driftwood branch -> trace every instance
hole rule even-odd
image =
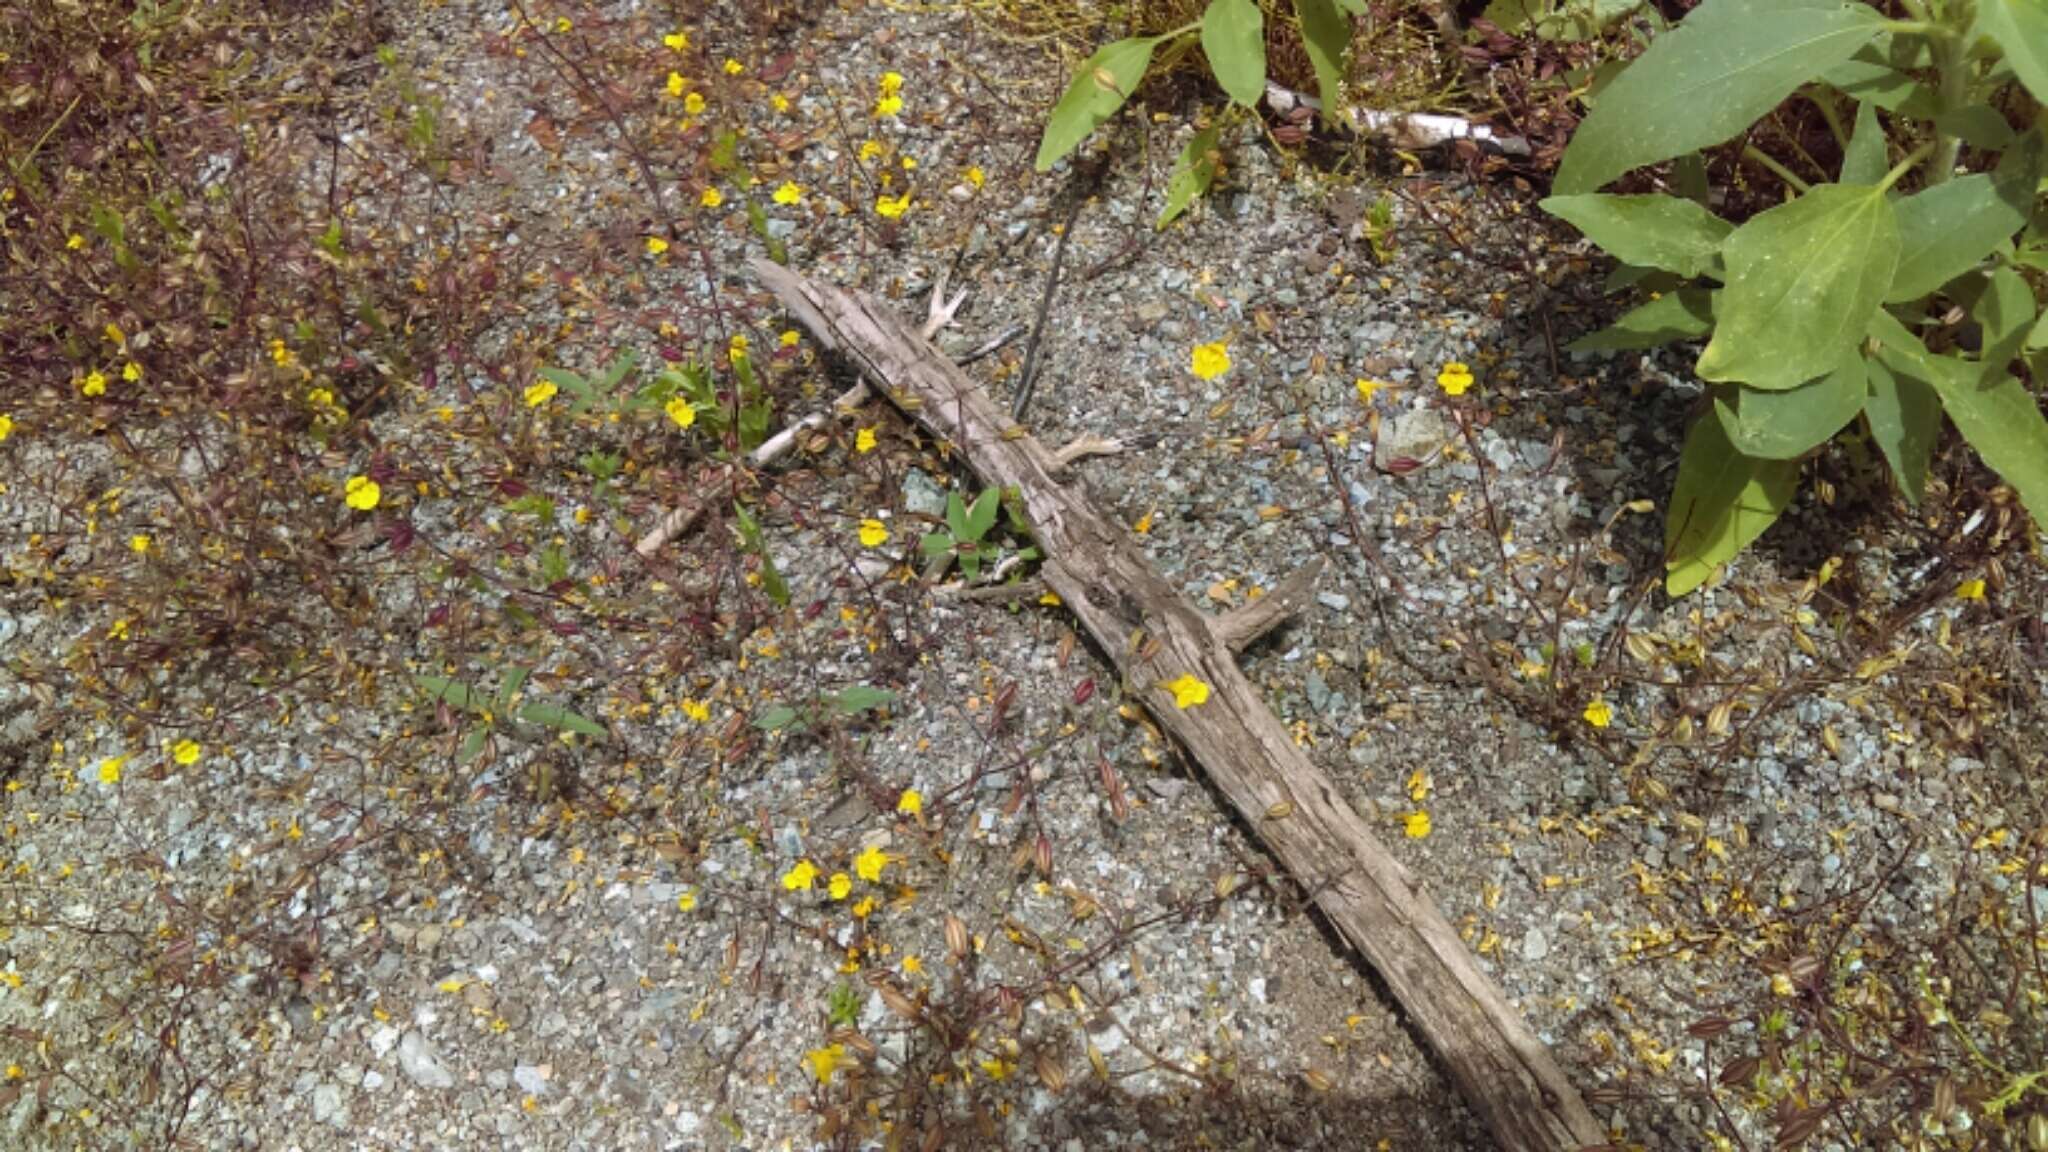
[[[1560,1152],[1605,1143],[1606,1135],[1552,1057],[1482,971],[1449,923],[1340,795],[1335,783],[1305,755],[1238,667],[1224,629],[1181,599],[1176,588],[1154,570],[1125,530],[1096,513],[1081,496],[1054,476],[1052,453],[1000,411],[984,391],[909,326],[867,297],[812,282],[767,261],[754,261],[754,273],[818,339],[841,352],[897,406],[955,447],[984,483],[1016,490],[1045,558],[1041,576],[1114,662],[1164,728],[1181,743],[1344,937],[1377,970],[1475,1112],[1509,1152]],[[1186,675],[1210,685],[1207,701],[1182,710],[1163,685]]]
[[[1239,653],[1277,626],[1298,613],[1310,600],[1324,563],[1320,555],[1284,581],[1271,592],[1216,619],[1212,625],[1215,635],[1234,653]]]

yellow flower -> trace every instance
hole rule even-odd
[[[874,117],[878,119],[885,119],[897,116],[903,108],[903,99],[896,95],[886,95],[877,100],[874,110]]]
[[[683,107],[686,114],[693,116],[700,115],[705,111],[706,102],[701,93],[691,92],[684,98]]]
[[[659,256],[669,250],[669,244],[664,238],[651,236],[646,238],[645,245],[646,251],[651,255]]]
[[[835,901],[844,901],[850,894],[853,883],[852,879],[844,872],[838,872],[831,875],[828,881],[827,891],[830,898]]]
[[[4,442],[12,433],[15,425],[11,416],[0,414],[0,442]]]
[[[81,385],[81,393],[88,397],[96,397],[105,394],[106,380],[103,374],[95,370],[87,374]]]
[[[531,408],[536,408],[548,402],[557,394],[558,388],[552,381],[543,379],[527,387],[523,394],[526,405]]]
[[[894,71],[888,71],[881,76],[879,82],[880,93],[885,96],[894,95],[900,92],[903,86],[904,80],[902,75]]]
[[[121,782],[124,766],[130,758],[127,754],[103,759],[98,766],[97,774],[100,783],[112,785]]]
[[[1968,601],[1981,601],[1985,599],[1986,585],[1984,579],[1971,579],[1960,584],[1955,591],[1956,598]]]
[[[706,723],[710,717],[710,710],[707,703],[686,697],[680,703],[684,715],[691,721],[695,723]]]
[[[1596,698],[1586,706],[1582,714],[1583,719],[1594,728],[1601,729],[1609,727],[1613,718],[1613,711],[1610,705],[1603,699]]]
[[[1427,837],[1432,829],[1431,817],[1427,811],[1418,810],[1407,814],[1403,819],[1404,833],[1409,839],[1422,839]]]
[[[821,1085],[829,1085],[836,1068],[844,1061],[845,1049],[843,1045],[835,1043],[822,1048],[811,1050],[805,1054],[804,1061],[810,1068],[814,1076]]]
[[[360,511],[368,511],[377,507],[381,498],[381,488],[374,480],[362,475],[351,476],[345,483],[344,490],[345,503],[351,508]]]
[[[108,633],[110,638],[118,640],[128,640],[130,633],[130,622],[126,619],[118,619],[110,627]]]
[[[1376,393],[1386,385],[1382,382],[1360,378],[1355,381],[1355,388],[1361,402],[1370,405]]]
[[[104,326],[103,333],[107,340],[119,347],[125,348],[127,343],[125,333],[117,323],[109,322]]]
[[[901,157],[899,161],[900,165],[905,172],[915,171],[918,166],[916,158],[906,155]]]
[[[871,916],[877,906],[875,898],[870,895],[864,897],[853,906],[853,914],[858,918],[864,920]]]
[[[858,155],[861,162],[871,162],[882,154],[884,150],[883,144],[875,140],[870,139],[863,141],[858,151]]]
[[[138,382],[143,374],[140,365],[131,361],[124,365],[121,374],[123,380],[131,383]]]
[[[894,198],[883,195],[878,196],[875,207],[877,213],[883,217],[892,219],[902,217],[910,205],[911,193],[907,191]]]
[[[66,247],[71,250],[79,250],[83,249],[86,243],[85,239],[81,234],[73,233],[67,236]]]
[[[681,97],[684,93],[685,81],[679,72],[671,71],[668,75],[666,81],[666,91],[670,97]]]
[[[1173,697],[1176,708],[1183,710],[1205,703],[1209,698],[1212,689],[1207,683],[1189,674],[1184,674],[1177,679],[1163,683],[1161,687],[1168,691]]]
[[[1776,996],[1783,998],[1791,998],[1796,992],[1796,986],[1787,973],[1782,973],[1773,974],[1770,983],[1771,992]]]
[[[272,338],[269,347],[271,357],[276,364],[281,367],[289,367],[293,365],[296,358],[293,352],[281,338]]]
[[[785,181],[773,193],[772,198],[776,203],[786,205],[796,205],[801,201],[802,191],[798,185],[793,182]]]
[[[572,22],[566,17],[558,17],[554,26],[556,33],[561,34],[565,34],[571,31],[573,27]]]
[[[897,806],[897,811],[903,814],[915,816],[922,812],[923,804],[923,799],[920,793],[915,789],[905,789],[901,794]]]
[[[813,887],[819,871],[809,859],[801,859],[781,877],[782,886],[789,891],[808,891]]]
[[[717,208],[723,204],[723,196],[719,189],[712,187],[706,187],[700,197],[700,204],[706,208]]]
[[[966,169],[964,176],[966,180],[974,189],[978,190],[984,187],[986,180],[985,174],[982,169],[977,166],[971,166]]]
[[[687,400],[679,396],[668,401],[664,407],[665,414],[680,428],[689,429],[694,423],[697,417],[694,408]]]
[[[727,58],[723,64],[724,71],[729,75],[738,76],[744,71],[744,65],[735,59]]]
[[[778,341],[782,347],[795,347],[800,341],[800,333],[793,329],[789,329],[779,334]]]
[[[200,745],[191,739],[182,739],[173,746],[171,751],[172,757],[175,763],[181,766],[190,766],[196,763],[200,758],[202,750]]]
[[[729,339],[729,356],[735,360],[746,358],[751,345],[749,338],[743,333],[736,333]]]
[[[1462,362],[1453,361],[1446,364],[1437,376],[1437,382],[1446,394],[1455,397],[1460,396],[1472,386],[1474,378],[1468,366]]]
[[[771,95],[771,106],[777,113],[787,113],[791,107],[791,103],[787,96],[779,92]]]
[[[868,548],[878,548],[889,539],[889,531],[886,525],[878,519],[869,518],[861,520],[858,533],[861,544]]]
[[[695,910],[698,905],[698,897],[694,888],[686,886],[677,897],[677,906],[680,911],[687,913]]]
[[[690,40],[685,31],[679,29],[674,32],[663,37],[662,42],[665,46],[676,52],[682,52],[690,46]]]
[[[885,866],[888,862],[888,856],[876,846],[871,845],[856,856],[854,863],[855,871],[860,878],[872,883],[880,882]]]
[[[152,543],[151,538],[146,534],[138,533],[131,536],[130,541],[131,550],[138,554],[146,554],[150,549]]]
[[[1198,378],[1205,381],[1214,380],[1229,371],[1231,364],[1226,345],[1220,341],[1197,346],[1192,350],[1190,366],[1191,372]]]
[[[856,452],[864,454],[873,451],[877,444],[876,433],[874,427],[867,427],[857,430],[855,445]],[[0,439],[5,437],[1,434]]]

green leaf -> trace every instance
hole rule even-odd
[[[954,538],[948,532],[932,532],[924,535],[921,540],[921,551],[929,559],[952,550],[955,544]]]
[[[1790,503],[1799,473],[1796,462],[1753,459],[1740,453],[1729,443],[1720,420],[1706,413],[1694,421],[1682,451],[1677,480],[1665,521],[1666,585],[1668,595],[1679,597],[1697,588],[1773,523]]]
[[[1975,35],[1990,37],[2003,51],[2014,72],[2037,101],[2048,103],[2048,3],[2043,0],[1978,0]]]
[[[1681,340],[1704,337],[1713,330],[1715,294],[1705,289],[1682,289],[1659,297],[1624,314],[1611,327],[1578,339],[1566,347],[1572,352],[1633,350],[1661,346]]]
[[[607,393],[614,388],[619,382],[637,363],[637,353],[630,349],[621,351],[604,370],[596,388]]]
[[[535,702],[522,706],[518,713],[520,720],[561,731],[566,731],[601,739],[608,737],[609,733],[603,726],[579,714],[559,705]]]
[[[1886,134],[1877,117],[1877,106],[1867,101],[1858,101],[1856,118],[1849,143],[1845,151],[1839,178],[1842,184],[1879,184],[1888,172],[1889,160]]]
[[[1336,124],[1343,123],[1340,113],[1343,80],[1345,75],[1345,56],[1353,31],[1351,20],[1339,10],[1333,0],[1296,0],[1295,7],[1304,43],[1316,76],[1326,122]]]
[[[465,737],[457,753],[457,758],[462,761],[474,760],[482,750],[490,732],[489,727],[479,724],[471,729]]]
[[[416,687],[432,702],[445,701],[456,708],[468,711],[482,711],[482,703],[476,700],[469,686],[459,681],[435,676],[416,675],[413,679]]]
[[[963,541],[971,539],[967,530],[967,515],[965,502],[957,488],[949,492],[944,518],[948,530],[955,539]]]
[[[1883,17],[1867,5],[1839,0],[1706,0],[1677,27],[1664,33],[1603,92],[1567,147],[1554,183],[1555,192],[1566,195],[1593,191],[1633,169],[1722,143],[1751,126],[1808,81],[1850,57],[1882,29]]]
[[[1789,390],[1773,391],[1744,388],[1727,389],[1732,397],[1716,394],[1714,409],[1732,446],[1744,455],[1771,460],[1791,460],[1828,441],[1863,409],[1867,392],[1867,369],[1859,348],[1847,352],[1836,370],[1819,379]]]
[[[2004,374],[2013,359],[2018,356],[2036,322],[2036,304],[2032,290],[2017,272],[2003,266],[1992,269],[1969,311],[1970,319],[1978,325],[1981,333],[1980,378],[1988,381]]]
[[[1930,379],[1940,397],[1945,411],[1974,449],[2015,489],[2037,525],[2048,525],[2048,422],[2031,392],[2015,377],[2002,373],[1989,380],[1982,378],[1977,365],[1949,357],[1930,356]]]
[[[766,709],[751,722],[753,726],[763,731],[774,732],[789,727],[797,721],[798,715],[795,709],[784,705],[776,705]]]
[[[1932,116],[1938,103],[1934,89],[1913,77],[1910,70],[1924,68],[1930,63],[1924,37],[1896,37],[1884,32],[1843,61],[1823,71],[1819,79],[1860,102],[1872,104],[1881,109],[1926,118]]]
[[[2002,114],[1986,104],[1976,103],[1937,114],[1933,119],[1937,128],[1957,137],[1970,146],[1988,151],[1999,151],[2010,145],[2017,136]]]
[[[1142,80],[1159,38],[1153,37],[1123,39],[1102,47],[1083,63],[1067,89],[1049,115],[1034,165],[1042,173],[1068,154],[1123,105]]]
[[[511,666],[502,678],[495,699],[495,708],[501,711],[509,707],[516,698],[529,674],[529,669],[519,666]]]
[[[855,685],[842,690],[831,698],[832,705],[841,715],[850,716],[878,709],[891,703],[896,699],[896,693],[866,685]]]
[[[1694,201],[1661,195],[1594,195],[1554,196],[1540,202],[1540,208],[1572,224],[1608,254],[1628,264],[1663,269],[1688,278],[1702,275],[1716,264],[1721,243],[1733,230],[1733,225],[1718,218]]]
[[[972,542],[979,542],[993,526],[1000,511],[1000,488],[988,488],[981,493],[967,513],[965,539]]]
[[[1863,337],[1893,278],[1901,244],[1892,204],[1878,186],[1821,185],[1793,201],[1765,211],[1739,227],[1722,246],[1728,281],[1717,306],[1718,325],[1696,368],[1702,379],[1770,389],[1790,389],[1834,370],[1844,354]]]
[[[1163,228],[1184,212],[1195,199],[1208,191],[1220,166],[1220,153],[1217,147],[1220,125],[1213,124],[1196,132],[1179,155],[1169,181],[1165,206],[1156,226]]]
[[[1885,300],[1892,303],[1908,301],[1930,294],[1974,267],[2025,224],[2028,209],[2008,202],[1991,174],[1979,173],[1952,179],[1900,200],[1896,205],[1902,254]]]
[[[1924,492],[1932,452],[1939,439],[1942,425],[1941,399],[1909,350],[1925,355],[1916,338],[1887,311],[1880,309],[1871,327],[1877,346],[1867,354],[1870,394],[1864,407],[1868,426],[1910,505],[1917,507]]]
[[[1254,108],[1264,93],[1266,65],[1262,10],[1251,0],[1211,0],[1202,18],[1200,34],[1201,45],[1219,84],[1236,104]]]

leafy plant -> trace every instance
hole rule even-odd
[[[478,687],[447,677],[416,675],[413,682],[429,703],[444,703],[458,711],[467,713],[474,719],[458,750],[458,758],[467,761],[482,753],[493,732],[515,720],[560,732],[604,739],[610,734],[604,726],[558,704],[537,701],[519,702],[531,669],[515,665],[506,665],[495,693],[487,695]]]
[[[1859,0],[1707,0],[1604,86],[1564,154],[1546,210],[1571,223],[1626,266],[1619,280],[1650,290],[1650,300],[1572,347],[1579,351],[1636,349],[1706,337],[1696,368],[1712,398],[1689,429],[1666,522],[1667,591],[1678,596],[1699,586],[1779,517],[1796,490],[1800,459],[1861,418],[1909,502],[1919,503],[1944,414],[2015,489],[2037,523],[2048,523],[2048,419],[2011,367],[2021,360],[2037,383],[2048,368],[2048,339],[2027,274],[2048,270],[2048,220],[2038,212],[2048,153],[2040,101],[2048,97],[2048,9],[2030,0],[1903,0],[1911,19],[1895,19]],[[1675,160],[1697,174],[1697,151],[1725,143],[1794,98],[1815,106],[1843,153],[1836,171],[1803,175],[1751,144],[1743,155],[1779,177],[1790,197],[1738,225],[1713,214],[1701,181],[1686,195],[1601,193],[1597,189],[1638,168]],[[1957,175],[1963,149],[1983,171]],[[2009,127],[2009,111],[2034,122],[2024,133]]]
[[[995,524],[1001,505],[999,488],[982,491],[970,507],[957,490],[950,493],[945,514],[945,529],[926,534],[921,540],[921,549],[928,559],[948,557],[957,562],[970,580],[978,578],[982,561],[996,555],[996,546],[983,540]]]
[[[754,727],[764,731],[802,731],[815,726],[827,717],[848,718],[883,708],[896,699],[894,692],[862,684],[851,686],[827,697],[818,705],[801,709],[787,705],[773,705],[764,709],[752,721]]]
[[[1254,108],[1265,91],[1267,65],[1264,14],[1256,0],[1210,0],[1199,20],[1161,34],[1123,38],[1103,46],[1083,62],[1048,117],[1035,163],[1040,172],[1048,171],[1121,109],[1160,57],[1162,69],[1198,45],[1230,103],[1226,110]],[[1364,0],[1294,0],[1293,7],[1303,43],[1314,69],[1326,118],[1339,109],[1345,56],[1352,34],[1351,17],[1365,14]],[[1158,224],[1169,224],[1211,185],[1221,166],[1217,145],[1221,120],[1208,116],[1181,152],[1168,183],[1167,203]]]

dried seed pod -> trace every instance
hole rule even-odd
[[[1050,1092],[1059,1093],[1066,1087],[1067,1079],[1063,1066],[1050,1051],[1040,1049],[1035,1058],[1035,1070],[1040,1081]]]
[[[971,934],[967,924],[956,915],[950,913],[945,917],[944,928],[945,938],[949,953],[956,962],[963,961],[971,954],[972,948]]]

